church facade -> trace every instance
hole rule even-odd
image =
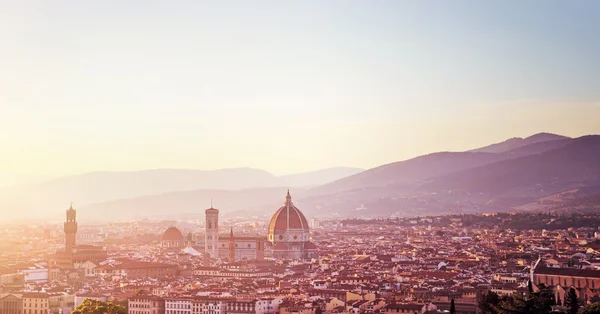
[[[229,235],[223,235],[219,234],[219,210],[212,207],[205,210],[205,251],[212,258],[217,258],[226,259],[230,261],[241,260],[263,260],[265,255],[264,252],[266,238],[262,237],[234,236],[232,228]]]
[[[317,248],[310,240],[310,234],[309,225],[304,215],[292,202],[291,197],[288,190],[283,206],[279,208],[271,218],[267,232],[267,237],[261,236],[236,236],[232,228],[228,234],[219,234],[219,210],[211,207],[205,211],[205,252],[213,258],[227,259],[228,261],[245,260],[261,260],[267,257],[286,259],[303,259],[317,257]]]

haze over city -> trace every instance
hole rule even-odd
[[[0,195],[0,314],[600,314],[600,51],[600,1],[513,0],[349,1],[86,1],[0,0]]]

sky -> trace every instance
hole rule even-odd
[[[23,1],[0,0],[0,129],[0,174],[62,175],[105,170],[119,171],[164,168],[211,169],[253,166],[279,175],[337,166],[368,168],[436,151],[461,151],[519,136],[524,137],[543,131],[575,136],[600,133],[600,1],[339,1]]]

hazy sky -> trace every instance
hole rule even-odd
[[[132,170],[152,168],[195,168],[256,167],[280,174],[337,166],[370,167],[438,150],[463,150],[510,138],[545,131],[574,136],[600,132],[600,1],[220,1],[54,1],[0,0],[0,173],[67,174],[98,170]]]

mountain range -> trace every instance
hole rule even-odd
[[[48,209],[65,208],[65,201],[75,201],[82,215],[95,219],[111,220],[150,217],[171,218],[201,214],[212,198],[225,216],[252,215],[267,217],[281,205],[286,188],[292,188],[293,201],[308,217],[410,216],[517,210],[549,210],[549,206],[534,206],[538,204],[547,204],[552,195],[561,195],[567,191],[577,190],[577,200],[588,208],[596,208],[593,203],[600,198],[600,136],[595,135],[573,138],[547,133],[540,133],[529,137],[512,139],[463,152],[438,152],[365,170],[353,168],[334,168],[308,173],[277,177],[261,170],[244,168],[209,171],[187,170],[152,170],[136,172],[99,172],[57,179],[34,185],[23,185],[0,189],[0,207],[46,214]],[[570,207],[569,203],[560,203],[562,212]]]
[[[80,208],[97,203],[159,195],[167,193],[200,190],[214,191],[219,190],[229,191],[277,187],[296,188],[305,188],[319,185],[360,172],[362,169],[346,167],[332,168],[302,173],[280,176],[276,176],[264,170],[245,168],[210,170],[162,169],[124,172],[93,172],[57,178],[39,183],[13,185],[0,188],[0,206],[4,217],[13,216],[38,216],[45,217],[49,209],[66,207],[70,201]],[[208,204],[211,197],[207,197],[203,204]]]

